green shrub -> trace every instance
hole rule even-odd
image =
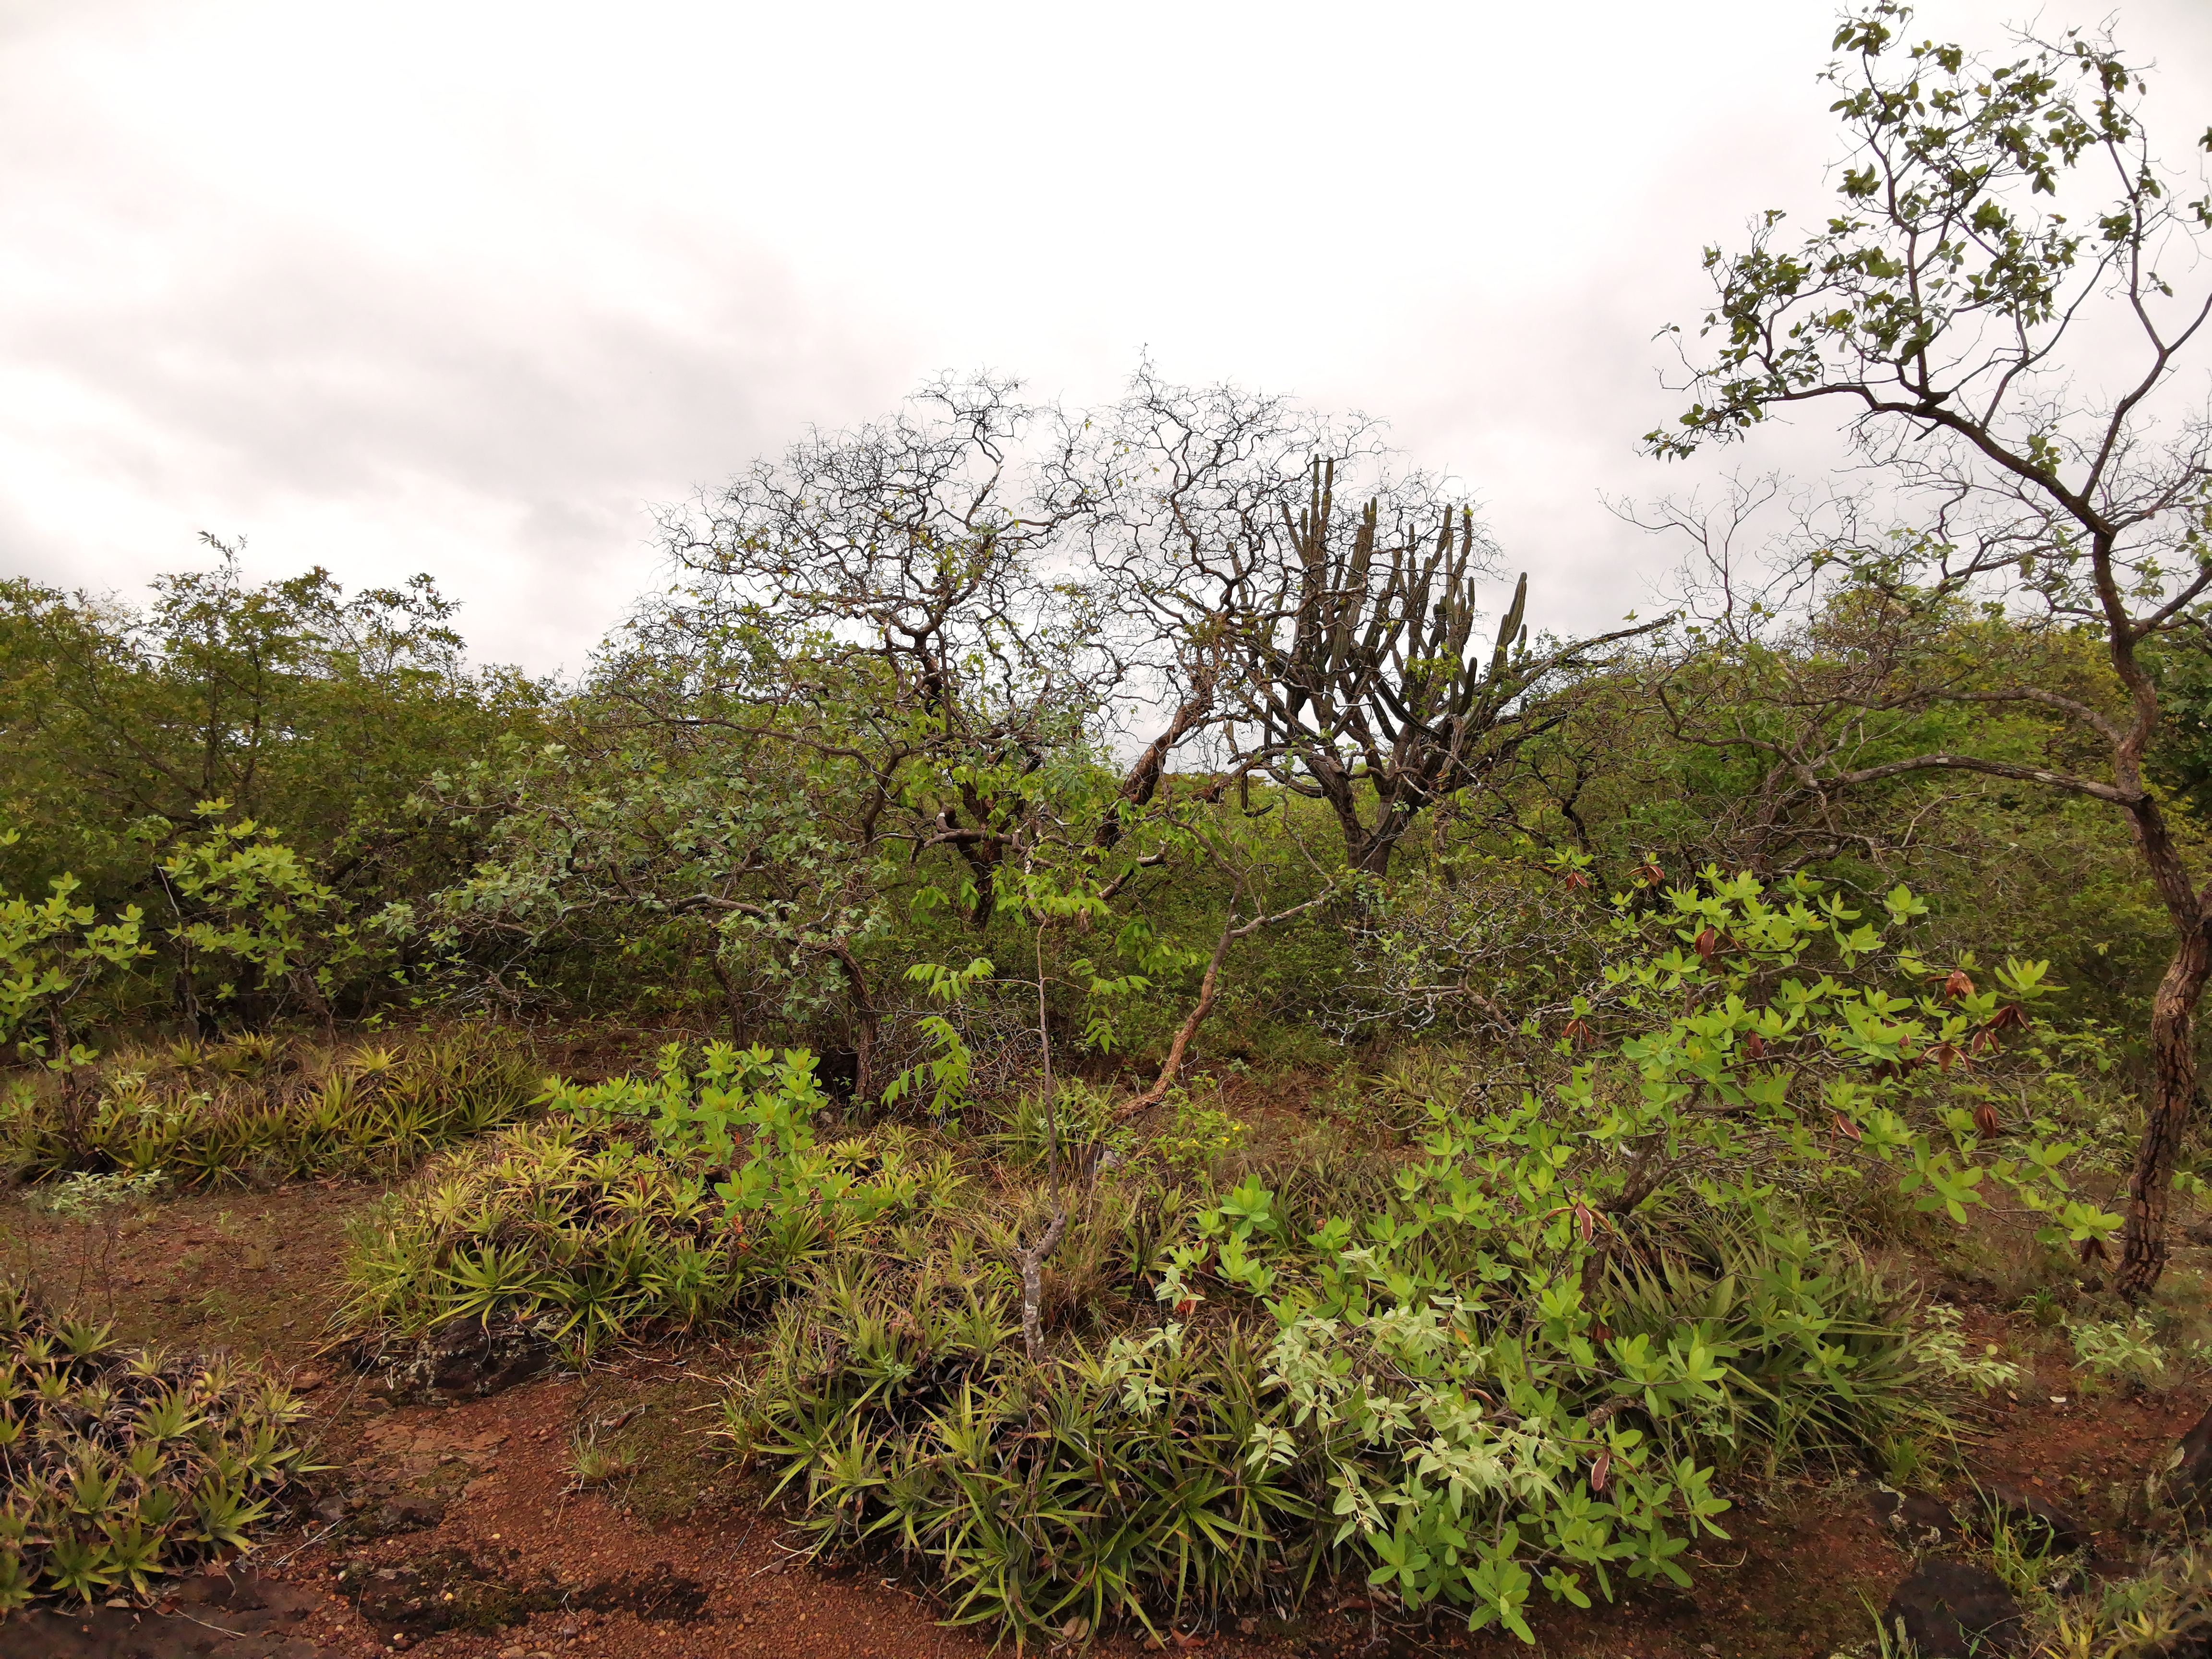
[[[2087,1594],[2063,1599],[2045,1589],[2030,1596],[2030,1659],[2167,1659],[2197,1650],[2212,1633],[2212,1557],[2192,1546],[2172,1556],[2154,1560],[2139,1577],[2097,1582]]]
[[[547,1117],[434,1163],[408,1194],[393,1196],[356,1227],[349,1263],[349,1319],[358,1327],[411,1336],[452,1318],[551,1316],[556,1334],[583,1351],[644,1325],[686,1329],[718,1322],[775,1293],[799,1264],[885,1226],[917,1206],[941,1200],[958,1179],[946,1155],[915,1156],[907,1134],[817,1146],[811,1120],[825,1103],[809,1055],[711,1044],[696,1076],[672,1046],[657,1076],[586,1086],[554,1083],[543,1097]]]
[[[0,1616],[41,1598],[88,1603],[118,1595],[144,1595],[163,1575],[188,1571],[247,1548],[277,1495],[307,1470],[304,1450],[290,1443],[285,1430],[304,1409],[283,1389],[223,1358],[204,1361],[112,1346],[107,1327],[46,1316],[20,1288],[0,1283]]]
[[[1186,1316],[1131,1328],[1097,1346],[1062,1341],[1054,1362],[1030,1368],[1010,1339],[1019,1289],[1000,1252],[975,1260],[957,1229],[935,1246],[819,1263],[781,1310],[754,1375],[726,1401],[731,1437],[800,1500],[819,1548],[884,1548],[937,1574],[952,1617],[1026,1639],[1131,1619],[1148,1626],[1273,1601],[1285,1612],[1317,1574],[1355,1568],[1411,1605],[1444,1596],[1480,1612],[1470,1594],[1451,1595],[1450,1569],[1497,1551],[1492,1576],[1457,1580],[1469,1590],[1493,1584],[1518,1622],[1513,1571],[1532,1561],[1564,1592],[1578,1570],[1610,1594],[1612,1573],[1687,1581],[1674,1557],[1727,1506],[1712,1489],[1716,1466],[1886,1462],[1893,1444],[1947,1440],[1951,1426],[1939,1407],[1952,1373],[1915,1334],[1909,1304],[1850,1256],[1822,1258],[1801,1233],[1767,1250],[1750,1235],[1696,1237],[1678,1230],[1608,1269],[1585,1313],[1577,1290],[1399,1302],[1366,1280],[1334,1320],[1280,1326],[1242,1303],[1225,1317],[1199,1316],[1187,1279],[1163,1278]]]
[[[530,1111],[538,1079],[515,1040],[493,1030],[463,1028],[402,1048],[364,1044],[341,1049],[314,1048],[283,1038],[250,1034],[216,1046],[182,1042],[166,1049],[129,1052],[75,1073],[20,1077],[0,1103],[0,1166],[32,1179],[72,1172],[159,1172],[178,1185],[403,1171],[434,1150],[515,1121]]]
[[[2118,1382],[2130,1389],[2142,1389],[2162,1385],[2167,1381],[2166,1356],[2157,1339],[2157,1329],[2148,1314],[2137,1311],[2130,1321],[2085,1322],[2070,1325],[2070,1334],[2077,1365],[2092,1388]]]
[[[2100,1238],[2118,1223],[2074,1193],[2065,1170],[2077,1151],[2043,1121],[1984,1110],[1984,1078],[2050,1071],[2045,1028],[2023,1009],[2042,992],[2039,968],[2012,963],[1979,992],[1963,970],[1939,975],[1808,882],[1778,893],[1708,871],[1699,890],[1673,890],[1656,938],[1607,969],[1603,1003],[1579,1005],[1558,1041],[1565,1064],[1513,1098],[1439,1074],[1419,1158],[1397,1162],[1387,1183],[1297,1171],[1297,1191],[1278,1193],[1255,1170],[1197,1216],[1197,1234],[1138,1264],[1169,1317],[1033,1368],[979,1335],[1004,1311],[1009,1281],[928,1268],[855,1270],[784,1314],[764,1371],[731,1406],[738,1437],[781,1464],[824,1542],[883,1542],[939,1564],[958,1616],[995,1620],[1016,1634],[1216,1606],[1341,1559],[1410,1611],[1442,1602],[1532,1640],[1525,1611],[1535,1590],[1583,1607],[1636,1579],[1690,1583],[1680,1558],[1729,1506],[1714,1481],[1729,1467],[1842,1461],[1909,1474],[1950,1435],[1945,1397],[1999,1376],[2002,1362],[1971,1359],[1948,1322],[1916,1331],[1911,1302],[1808,1228],[1840,1164],[1897,1189],[1931,1218],[2001,1204],[2036,1218],[2048,1243]],[[1885,901],[1893,926],[1910,921],[1917,902],[1900,888]],[[2005,1032],[2036,1040],[2032,1053],[2008,1061]],[[1972,1054],[1974,1083],[1951,1075]]]

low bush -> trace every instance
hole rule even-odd
[[[738,1049],[709,1044],[695,1073],[675,1046],[665,1051],[659,1075],[585,1086],[553,1083],[542,1097],[546,1116],[432,1164],[410,1192],[391,1197],[356,1227],[349,1261],[349,1319],[356,1327],[406,1337],[454,1318],[550,1317],[550,1330],[580,1352],[644,1327],[682,1330],[714,1322],[772,1296],[800,1265],[945,1198],[959,1179],[946,1154],[922,1155],[904,1133],[817,1146],[811,1121],[826,1104],[810,1054]]]
[[[21,1288],[0,1283],[0,1616],[40,1599],[82,1602],[148,1593],[162,1576],[189,1571],[248,1548],[278,1496],[307,1470],[304,1452],[285,1432],[303,1409],[283,1389],[226,1359],[202,1360],[112,1346],[106,1327],[45,1314]]]
[[[403,1171],[435,1150],[516,1121],[530,1111],[539,1082],[526,1051],[509,1034],[465,1027],[401,1047],[364,1044],[338,1048],[316,1048],[280,1036],[246,1035],[215,1046],[183,1042],[165,1048],[126,1051],[92,1066],[20,1076],[0,1100],[0,1166],[27,1180],[73,1172],[160,1172],[177,1185]]]
[[[1130,1261],[1159,1311],[1090,1347],[1068,1339],[1040,1365],[1006,1348],[1007,1251],[981,1272],[915,1255],[816,1272],[816,1293],[786,1305],[761,1372],[732,1397],[732,1432],[799,1494],[823,1546],[885,1546],[935,1566],[956,1613],[1023,1637],[1290,1595],[1320,1570],[1355,1566],[1409,1612],[1441,1605],[1533,1640],[1527,1609],[1536,1591],[1582,1607],[1638,1579],[1689,1583],[1681,1558],[1729,1507],[1715,1483],[1729,1469],[1842,1462],[1905,1477],[1944,1450],[1948,1395],[2003,1380],[2003,1361],[1968,1354],[1952,1321],[1917,1322],[1912,1299],[1816,1233],[1839,1172],[1900,1192],[1914,1212],[1961,1223],[1974,1210],[2010,1209],[2052,1244],[2101,1239],[2118,1223],[2075,1191],[2067,1171],[2081,1148],[2023,1107],[2060,1048],[2033,1013],[2040,969],[2012,963],[1983,992],[1963,969],[1940,975],[1807,882],[1778,894],[1710,872],[1703,891],[1673,891],[1665,934],[1606,969],[1606,996],[1577,1004],[1556,1042],[1562,1063],[1516,1097],[1443,1070],[1430,1080],[1420,1150],[1388,1171],[1290,1169],[1279,1191],[1257,1170]],[[1910,922],[1917,902],[1900,888],[1886,901],[1893,927]],[[1097,1218],[1068,1229],[1078,1249]]]
[[[730,1434],[799,1498],[822,1547],[885,1547],[939,1574],[953,1617],[1028,1638],[1133,1619],[1147,1626],[1273,1602],[1285,1612],[1316,1575],[1355,1568],[1413,1608],[1442,1599],[1523,1632],[1532,1565],[1560,1600],[1617,1593],[1619,1577],[1688,1581],[1676,1558],[1725,1510],[1715,1473],[1753,1462],[1766,1473],[1812,1462],[1894,1468],[1951,1437],[1942,1401],[1974,1371],[1942,1325],[1917,1328],[1910,1300],[1847,1253],[1821,1252],[1802,1231],[1644,1228],[1640,1244],[1548,1280],[1541,1267],[1451,1283],[1381,1243],[1281,1267],[1269,1304],[1221,1288],[1206,1308],[1168,1239],[1124,1255],[1125,1272],[1156,1280],[1164,1314],[1094,1346],[1063,1340],[1054,1362],[1031,1368],[1009,1339],[1019,1288],[1000,1250],[977,1255],[956,1227],[931,1253],[876,1254],[817,1266],[781,1310],[756,1374],[727,1401]],[[1272,1222],[1272,1196],[1249,1182],[1200,1218],[1200,1230]],[[1413,1210],[1436,1195],[1427,1182],[1368,1216],[1364,1232],[1411,1243]]]

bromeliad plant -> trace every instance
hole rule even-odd
[[[107,1327],[46,1315],[21,1288],[0,1282],[0,1618],[39,1600],[80,1603],[148,1594],[165,1575],[185,1572],[248,1548],[278,1496],[310,1468],[286,1431],[304,1409],[283,1389],[225,1359],[204,1361],[114,1346]]]
[[[0,1097],[0,1170],[36,1180],[74,1173],[162,1173],[178,1186],[404,1170],[440,1147],[514,1123],[530,1111],[538,1085],[520,1044],[494,1030],[465,1026],[429,1039],[325,1049],[250,1033],[216,1045],[185,1042],[158,1049],[124,1050],[64,1079],[21,1077]]]
[[[856,1243],[912,1208],[940,1200],[958,1181],[947,1155],[918,1156],[905,1135],[818,1145],[812,1120],[825,1103],[809,1054],[708,1045],[694,1072],[678,1047],[664,1049],[658,1074],[585,1086],[551,1080],[541,1097],[546,1117],[434,1165],[414,1194],[392,1199],[356,1231],[349,1317],[360,1327],[412,1337],[446,1320],[506,1315],[543,1322],[550,1334],[583,1352],[648,1323],[677,1329],[714,1323],[775,1294],[799,1265],[841,1243]]]

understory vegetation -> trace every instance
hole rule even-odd
[[[432,1152],[516,1121],[536,1105],[541,1080],[521,1043],[507,1034],[463,1027],[428,1041],[368,1042],[334,1048],[251,1031],[212,1044],[187,1038],[158,1048],[124,1046],[94,1064],[18,1076],[0,1103],[0,1166],[19,1179],[119,1172],[183,1186],[404,1171]]]
[[[108,1327],[49,1314],[15,1285],[0,1284],[0,1614],[45,1596],[84,1603],[147,1592],[164,1577],[227,1559],[270,1517],[272,1505],[307,1472],[305,1454],[288,1430],[303,1409],[283,1389],[240,1364],[116,1346]]]
[[[1849,146],[1838,217],[1709,255],[1715,307],[1688,353],[1694,401],[1645,446],[1662,459],[1740,440],[1799,401],[1848,407],[1852,469],[1808,484],[1753,477],[1646,514],[1680,559],[1664,610],[1568,637],[1549,631],[1462,489],[1395,454],[1375,423],[1140,368],[1118,403],[1082,412],[1031,404],[1006,380],[939,380],[878,422],[808,438],[665,518],[668,570],[573,681],[473,665],[433,580],[348,596],[325,571],[257,585],[224,544],[140,606],[9,580],[0,598],[0,1169],[112,1255],[128,1207],[186,1189],[373,1181],[330,1316],[349,1352],[386,1354],[481,1325],[587,1368],[626,1346],[735,1343],[720,1442],[830,1554],[894,1564],[1017,1648],[1296,1612],[1322,1585],[1358,1582],[1374,1607],[1534,1641],[1547,1613],[1691,1583],[1746,1499],[1800,1475],[1915,1491],[1956,1479],[1986,1401],[2021,1381],[2021,1334],[2063,1341],[2091,1391],[2164,1389],[2211,1354],[2203,1273],[2182,1256],[2209,1176],[2195,1015],[2212,968],[2212,427],[2177,375],[2211,307],[2148,264],[2212,227],[2212,199],[2148,148],[2141,75],[2104,36],[2018,40],[2003,62],[1914,40],[1898,5],[1851,13],[1828,78]],[[0,1297],[0,1607],[107,1600],[249,1547],[303,1469],[289,1397],[233,1360],[135,1352],[26,1285]],[[1986,1542],[2051,1656],[2146,1656],[2209,1621],[2203,1559],[2141,1515],[2146,1573],[2081,1595],[2048,1555]],[[2100,308],[2142,336],[2136,392],[2090,392],[2068,330]],[[580,1443],[579,1484],[604,1484],[630,1455]]]

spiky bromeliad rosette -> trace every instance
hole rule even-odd
[[[291,1443],[287,1427],[304,1409],[283,1387],[223,1357],[208,1359],[113,1346],[108,1326],[49,1316],[22,1290],[0,1280],[0,1617],[39,1600],[83,1602],[146,1594],[161,1577],[189,1571],[250,1547],[250,1534],[270,1517],[276,1496],[307,1470],[304,1449]]]

